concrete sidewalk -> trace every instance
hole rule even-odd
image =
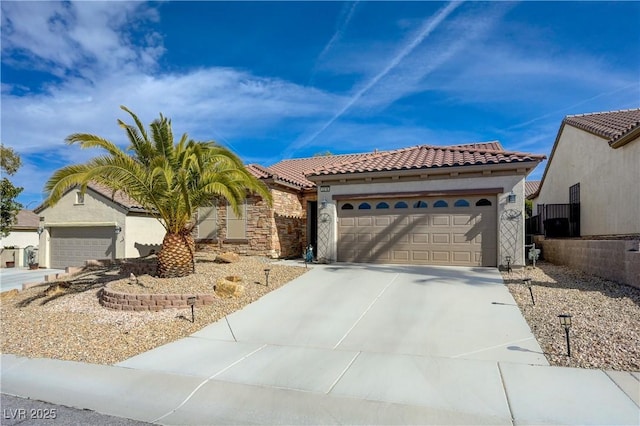
[[[236,342],[225,320],[214,323],[191,336],[134,357],[112,367],[64,361],[2,356],[2,392],[137,420],[165,424],[533,424],[638,424],[640,420],[640,374],[550,367],[496,270],[485,268],[442,268],[372,265],[318,266],[303,276],[228,317]]]
[[[65,270],[55,269],[43,269],[31,270],[26,267],[16,267],[14,268],[0,268],[0,292],[8,291],[13,289],[22,290],[24,284],[37,283],[45,282],[46,277],[57,274],[64,274]]]

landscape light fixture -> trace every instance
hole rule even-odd
[[[191,296],[187,297],[187,305],[191,307],[192,319],[192,323],[196,322],[195,321],[194,307],[196,302],[196,297],[194,296]]]
[[[511,256],[507,255],[505,258],[507,265],[507,272],[511,272],[512,271],[511,267],[511,263],[512,259]]]
[[[269,284],[269,278],[270,270],[271,269],[268,268],[264,269],[266,285],[268,288]]]
[[[560,314],[562,315],[558,315],[558,317],[562,326],[564,327],[566,336],[567,348],[567,356],[571,358],[570,341],[569,334],[569,330],[571,326],[571,315],[567,314]]]
[[[516,194],[512,191],[507,197],[507,202],[510,203],[515,203],[516,201]]]
[[[523,279],[523,283],[526,285],[529,290],[533,306],[534,304],[535,306],[535,302],[532,290],[532,279],[527,277]]]

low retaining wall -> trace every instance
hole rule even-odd
[[[536,244],[542,245],[542,252],[544,259],[556,264],[565,265],[584,272],[617,282],[640,288],[640,240],[597,240],[575,239],[552,239],[536,238]]]
[[[188,308],[187,298],[196,296],[195,306],[211,305],[214,301],[216,297],[212,294],[198,294],[194,295],[184,294],[135,294],[112,291],[108,286],[101,291],[100,298],[101,305],[109,309],[128,311],[159,311],[165,309],[184,308]]]

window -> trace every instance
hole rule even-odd
[[[457,200],[454,204],[454,207],[469,207],[470,205],[468,201],[466,200],[460,199],[461,200]]]
[[[363,202],[358,207],[359,210],[369,210],[371,209],[371,205],[369,203]]]
[[[341,209],[344,210],[353,210],[354,208],[354,206],[353,205],[349,203],[346,203],[342,205]]]
[[[236,215],[231,206],[227,204],[227,231],[226,238],[232,240],[239,240],[246,239],[246,223],[247,219],[246,208],[246,203],[244,202],[238,207],[242,214],[241,216]]]
[[[398,201],[400,202],[396,202],[396,205],[395,203],[394,208],[399,209],[403,209],[408,208],[408,204],[407,203],[403,201]]]
[[[84,204],[84,193],[80,192],[82,191],[77,191],[76,193],[76,197],[75,204],[82,205]]]
[[[490,206],[493,204],[487,199],[484,198],[479,200],[474,204],[477,206]]]
[[[217,239],[218,235],[217,216],[217,212],[216,207],[212,206],[207,206],[198,208],[198,227],[197,238],[202,239]]]
[[[573,185],[569,188],[570,192],[570,198],[569,196],[570,204],[579,204],[580,202],[580,183],[576,183],[578,184]]]
[[[389,208],[389,204],[385,202],[380,202],[376,205],[376,209],[387,209]]]
[[[448,203],[446,201],[442,200],[437,200],[433,205],[433,207],[437,208],[448,207]]]
[[[421,200],[416,202],[413,205],[414,208],[427,208],[427,203],[424,201]]]

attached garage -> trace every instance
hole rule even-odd
[[[337,261],[356,262],[474,266],[497,266],[497,213],[495,195],[477,196],[403,198],[347,199],[337,202],[338,216]]]
[[[62,269],[69,266],[84,266],[86,260],[95,259],[115,259],[115,244],[116,236],[113,226],[92,226],[90,227],[51,227],[50,232],[51,267]]]

